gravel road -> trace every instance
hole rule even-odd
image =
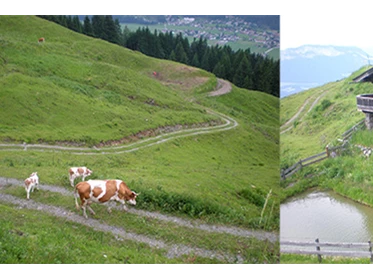
[[[274,233],[258,230],[251,230],[234,227],[223,226],[219,225],[204,224],[196,221],[190,220],[185,219],[173,216],[162,214],[157,212],[153,212],[131,208],[129,208],[127,212],[137,215],[151,218],[156,219],[167,222],[171,222],[181,226],[198,229],[210,232],[225,233],[237,236],[247,237],[251,237],[260,240],[267,240],[273,243],[278,240],[278,235]],[[54,192],[67,196],[71,196],[73,201],[73,189],[69,190],[63,187],[58,186],[41,184],[38,189],[42,190]],[[23,186],[23,181],[18,179],[10,178],[0,177],[0,191],[3,186],[10,185]],[[117,209],[122,209],[119,205]]]

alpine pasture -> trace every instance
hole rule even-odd
[[[138,195],[135,209],[174,216],[198,224],[221,225],[239,229],[277,234],[279,226],[279,100],[269,94],[232,87],[230,93],[210,98],[208,93],[216,89],[217,79],[210,73],[170,61],[155,59],[113,44],[72,32],[58,25],[33,16],[0,16],[0,144],[39,144],[87,148],[108,147],[129,144],[182,129],[213,127],[224,123],[219,113],[235,120],[238,125],[229,129],[171,139],[124,153],[73,154],[69,151],[48,149],[14,149],[9,146],[0,146],[0,176],[24,181],[33,171],[38,173],[40,183],[56,186],[72,193],[67,195],[42,189],[31,192],[28,209],[24,187],[18,184],[0,184],[0,194],[4,198],[0,204],[0,263],[205,263],[216,262],[273,263],[279,261],[278,243],[250,236],[240,236],[188,227],[114,209],[110,215],[102,205],[91,205],[97,215],[89,218],[91,222],[124,229],[131,235],[141,235],[143,239],[128,239],[113,232],[106,232],[82,223],[51,214],[43,209],[55,207],[71,216],[82,215],[75,207],[68,171],[72,166],[86,166],[94,172],[88,179],[121,179]],[[189,249],[182,254],[169,253],[175,244]],[[152,239],[166,245],[153,245]],[[235,256],[218,258],[218,254]],[[42,44],[37,42],[41,37],[46,39]]]

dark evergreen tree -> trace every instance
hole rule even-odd
[[[244,52],[240,51],[238,58],[238,65],[233,78],[233,83],[239,87],[248,88],[248,89],[252,87],[251,82],[248,78],[247,80],[246,77],[248,77],[250,68],[249,60],[248,59]]]
[[[92,26],[93,32],[95,37],[100,38],[106,40],[107,38],[105,34],[105,20],[104,16],[99,15],[96,15],[92,16]]]
[[[127,45],[127,41],[131,34],[131,33],[128,27],[126,26],[128,25],[126,25],[123,30],[122,35],[122,41],[121,41],[123,46],[126,46]]]
[[[194,53],[194,55],[191,62],[191,66],[198,67],[200,67],[200,63],[198,57],[198,53]]]
[[[175,57],[176,61],[186,64],[188,63],[188,57],[184,49],[181,41],[180,40],[175,49]]]
[[[90,36],[94,36],[94,35],[90,19],[88,16],[85,16],[83,26],[83,33],[86,35]]]
[[[72,25],[71,29],[79,33],[82,33],[82,25],[80,21],[78,16],[77,15],[72,18],[72,22],[71,25]]]
[[[222,62],[218,62],[214,68],[213,70],[213,74],[220,78],[226,78],[225,66],[224,65]]]
[[[117,40],[117,44],[122,45],[123,45],[123,37],[121,25],[118,19],[115,19],[114,23],[115,25]]]
[[[210,48],[206,48],[204,54],[202,55],[201,62],[201,68],[207,71],[211,71],[210,60]]]
[[[104,32],[104,37],[101,39],[104,39],[110,42],[117,44],[119,44],[120,37],[118,33],[118,29],[111,15],[106,15],[104,18]]]
[[[176,55],[174,50],[172,50],[170,56],[169,55],[169,60],[176,61],[178,61],[176,59]]]

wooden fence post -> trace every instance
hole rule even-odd
[[[322,259],[321,254],[317,254],[319,263],[323,262],[322,261]],[[320,246],[316,246],[316,250],[319,251],[320,251]],[[314,241],[317,243],[319,243],[319,239],[318,238]]]
[[[326,152],[328,159],[330,157],[329,148],[327,144],[326,148]]]
[[[372,264],[373,262],[372,246],[371,241],[368,241],[370,256],[370,260]]]

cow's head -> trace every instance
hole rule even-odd
[[[140,194],[137,194],[133,191],[132,191],[129,197],[128,203],[132,205],[136,205],[136,197]]]
[[[37,174],[37,172],[33,172],[30,176],[31,177],[38,175]]]
[[[87,168],[85,174],[86,172],[87,177],[88,176],[90,175],[94,172],[92,171],[91,170]]]

